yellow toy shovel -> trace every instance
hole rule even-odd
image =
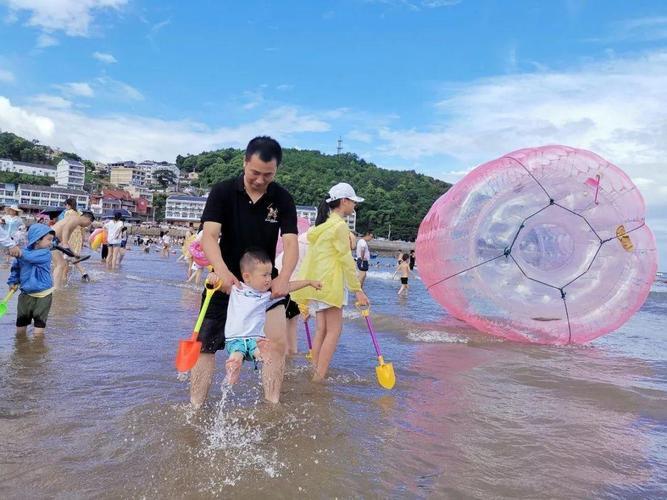
[[[310,330],[308,321],[309,311],[307,306],[298,305],[304,321],[305,330],[307,339],[308,347],[308,352],[305,357],[310,360],[312,357],[312,343]]]
[[[378,359],[379,364],[375,369],[378,382],[384,389],[391,389],[394,387],[396,380],[392,363],[385,363],[376,336],[370,317],[370,307],[363,308],[357,303],[356,305],[365,319],[367,324]]]

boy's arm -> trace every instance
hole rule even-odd
[[[289,291],[292,292],[306,287],[311,286],[319,290],[322,288],[321,282],[313,280],[298,280],[294,281],[289,281]]]
[[[10,273],[8,277],[7,284],[11,287],[20,283],[20,266],[19,261],[16,257],[13,262],[11,268]]]
[[[42,248],[44,249],[30,250],[25,249],[22,255],[22,259],[29,263],[36,265],[45,265],[51,263],[51,250],[47,248]]]

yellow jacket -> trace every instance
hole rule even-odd
[[[336,213],[332,212],[326,222],[310,229],[307,235],[309,246],[297,277],[298,280],[316,280],[322,282],[322,290],[317,290],[311,287],[307,287],[291,293],[292,300],[303,306],[310,300],[317,300],[336,307],[342,307],[344,296],[344,287],[356,292],[362,289],[356,273],[356,266],[351,254],[348,224]]]

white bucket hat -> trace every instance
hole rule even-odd
[[[328,203],[341,199],[349,199],[357,203],[360,203],[364,201],[364,198],[358,197],[355,192],[351,185],[344,183],[338,183],[332,187],[329,191],[329,198],[325,200]]]

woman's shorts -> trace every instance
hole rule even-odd
[[[357,268],[359,271],[366,272],[369,270],[369,262],[368,260],[364,260],[360,258],[356,260]]]
[[[34,321],[35,328],[45,328],[47,319],[49,314],[52,301],[52,294],[45,297],[38,298],[22,293],[18,297],[16,327],[27,327]]]
[[[403,285],[407,285],[408,283],[408,278],[406,277],[401,277],[401,284]]]
[[[328,309],[335,306],[327,303],[315,300],[311,300],[309,303],[309,311],[311,315],[313,315],[318,312]],[[347,306],[349,303],[348,298],[349,292],[347,288],[345,288],[344,293],[342,307]]]

